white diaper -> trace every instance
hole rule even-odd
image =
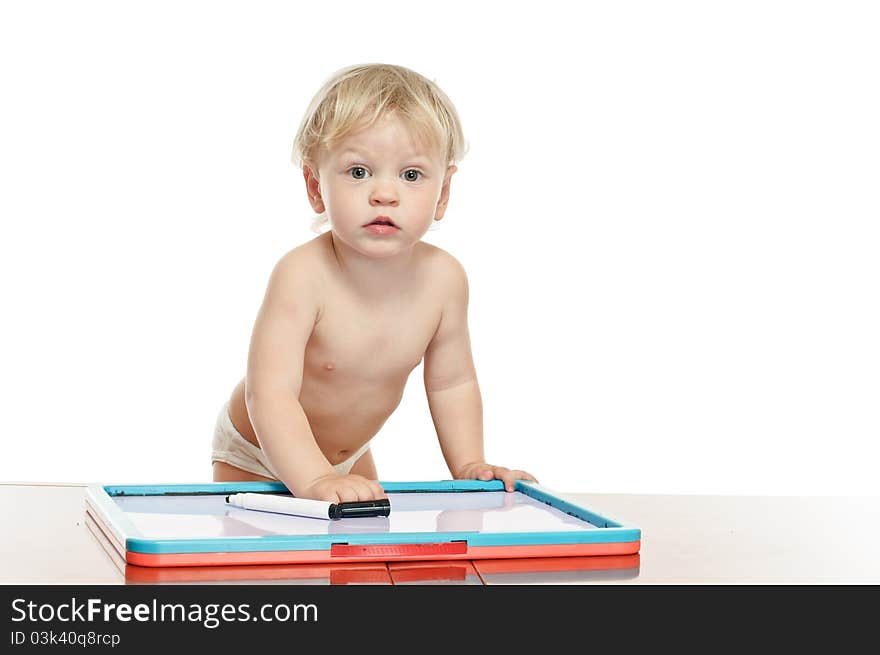
[[[268,478],[279,479],[278,475],[272,468],[263,450],[243,437],[234,426],[229,415],[228,402],[223,405],[217,417],[212,444],[212,462],[220,461],[249,472]],[[344,461],[334,465],[334,469],[340,474],[344,475],[349,474],[355,463],[370,448],[370,441],[362,446],[350,457]]]

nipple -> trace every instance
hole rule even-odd
[[[324,364],[324,366],[325,370],[330,371],[334,370],[335,368],[334,364],[332,362],[328,362]]]

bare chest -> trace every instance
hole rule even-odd
[[[439,307],[432,307],[429,302],[392,304],[381,308],[363,309],[347,303],[331,304],[325,308],[306,347],[304,365],[304,382],[332,381],[337,388],[348,384],[365,387],[394,383],[406,378],[420,362],[436,330],[440,317]]]

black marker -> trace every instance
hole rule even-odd
[[[307,499],[258,493],[238,493],[225,496],[227,503],[241,508],[302,516],[314,518],[335,520],[345,518],[371,517],[390,516],[390,501],[385,499],[336,503]]]

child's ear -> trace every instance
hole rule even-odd
[[[450,192],[450,182],[453,175],[457,170],[457,166],[451,164],[447,169],[446,173],[435,213],[434,220],[438,221],[442,219],[445,213],[448,204]]]
[[[320,183],[318,175],[310,165],[303,166],[303,174],[306,186],[307,193],[310,204],[315,212],[319,214],[325,211],[324,203],[321,196]]]

